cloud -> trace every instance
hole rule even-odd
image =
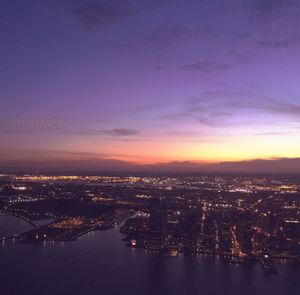
[[[280,175],[295,174],[299,175],[300,165],[300,158],[284,158],[262,159],[257,159],[245,161],[230,161],[214,163],[187,161],[173,161],[161,163],[145,164],[140,164],[134,161],[117,159],[118,155],[108,157],[86,153],[68,152],[44,154],[42,152],[32,158],[7,158],[1,159],[1,170],[10,171],[26,172],[39,170],[45,172],[58,171],[63,172],[70,171],[80,173],[88,172],[99,173],[111,172],[118,173],[126,172],[131,173],[167,173],[178,174],[183,173],[204,174],[208,174],[212,173],[217,174],[275,174]]]
[[[261,173],[284,174],[295,173],[299,174],[300,164],[300,158],[276,158],[274,159],[259,159],[247,161],[231,162],[225,162],[216,164],[212,164],[209,168],[210,171],[218,172],[241,173]]]
[[[258,159],[246,161],[227,162],[213,163],[202,163],[190,161],[173,161],[165,163],[158,163],[151,165],[147,165],[141,166],[142,170],[140,171],[162,172],[171,173],[214,173],[247,174],[299,174],[300,164],[300,158],[276,158],[272,159]]]
[[[219,127],[220,125],[224,125],[224,120],[230,117],[234,114],[233,113],[229,111],[225,111],[221,109],[218,109],[214,110],[209,107],[202,105],[193,105],[185,104],[187,105],[183,106],[183,110],[178,112],[173,113],[163,116],[163,119],[179,121],[177,120],[187,120],[191,119],[196,121],[201,124],[211,127]]]
[[[116,137],[124,137],[129,136],[136,135],[140,133],[140,131],[134,129],[120,128],[116,128],[112,129],[79,129],[65,130],[64,132],[65,134],[78,135],[100,135],[104,134]]]
[[[299,46],[300,44],[300,38],[295,36],[291,36],[293,37],[276,40],[264,40],[256,41],[257,44],[262,46],[274,49],[290,48],[292,47]]]
[[[282,11],[285,10],[293,8],[299,4],[299,0],[225,0],[226,2],[225,3],[231,7],[239,8],[253,14],[253,13],[258,14],[265,16],[277,13]],[[219,0],[223,2],[224,0]]]
[[[292,132],[288,131],[284,131],[286,132],[264,132],[254,133],[255,136],[277,136],[288,135]]]
[[[298,119],[300,119],[300,105],[261,95],[258,95],[254,93],[246,92],[222,91],[205,91],[207,92],[202,92],[198,98],[193,99],[188,102],[189,108],[193,107],[196,112],[198,108],[202,112],[204,110],[212,112],[226,112],[226,110],[234,113],[238,110],[246,110],[261,111],[266,113],[279,114],[284,115]]]
[[[206,72],[215,72],[227,70],[231,68],[233,66],[230,64],[218,62],[202,61],[203,62],[198,61],[198,62],[187,64],[182,65],[182,68],[185,70],[196,70]]]
[[[239,126],[246,125],[251,126],[252,123],[263,125],[265,124],[269,127],[277,124],[278,126],[284,122],[289,122],[300,123],[300,105],[286,101],[282,101],[276,98],[271,98],[266,96],[258,95],[257,93],[232,91],[203,91],[197,98],[193,98],[179,105],[174,106],[168,113],[160,117],[161,119],[174,121],[183,120],[192,120],[209,127],[216,127]],[[278,117],[274,122],[274,116]],[[253,116],[248,116],[250,112]]]
[[[102,173],[114,171],[113,172],[135,171],[137,166],[131,162],[115,159],[101,159],[97,158],[79,159],[50,159],[39,158],[41,159],[28,160],[20,159],[16,160],[12,159],[6,159],[1,162],[1,169],[8,171],[36,172],[37,170],[43,172],[63,171],[80,172],[86,172],[93,171],[93,173],[97,173],[102,172]]]
[[[154,29],[148,37],[147,40],[153,43],[163,44],[180,41],[183,41],[187,39],[196,35],[192,30],[192,29],[186,26],[177,25],[173,26],[172,26],[168,24],[162,24]]]
[[[243,24],[237,27],[238,32],[235,31],[235,41],[240,42],[248,41],[252,44],[247,43],[250,49],[253,44],[267,48],[276,49],[280,49],[296,47],[300,46],[300,36],[298,28],[300,24],[300,2],[297,0],[225,0],[227,9],[231,9],[233,20],[238,14],[243,16]]]
[[[0,169],[11,171],[36,171],[37,169],[44,172],[59,171],[117,171],[115,172],[124,171],[130,171],[135,169],[137,165],[134,161],[136,160],[134,156],[130,157],[128,155],[116,154],[99,153],[79,151],[59,150],[24,150],[20,151],[16,150],[1,150],[0,157]],[[126,158],[132,160],[122,160]]]
[[[279,114],[283,114],[288,116],[292,116],[297,118],[300,119],[300,105],[293,104],[288,102],[276,100],[271,98],[265,97],[265,101],[270,103],[261,106],[261,109],[266,111]]]
[[[139,134],[139,131],[134,129],[117,128],[116,129],[102,130],[101,132],[109,135],[116,136],[128,136],[135,135]]]
[[[77,126],[67,125],[62,123],[62,120],[38,119],[6,119],[0,120],[0,133],[17,134],[19,133],[26,134],[32,133],[37,134],[45,134],[68,135],[73,135],[77,136],[84,135],[91,136],[108,135],[116,137],[123,137],[135,135],[139,134],[141,132],[139,130],[124,128],[103,129],[91,128],[87,128],[81,124],[84,123],[106,123],[106,121],[75,121],[81,123]]]
[[[256,12],[264,14],[267,14],[277,12],[284,9],[289,8],[297,4],[298,0],[252,0],[250,1],[242,1],[244,2],[244,6],[249,8]]]
[[[57,0],[56,2],[61,6],[69,13],[73,16],[83,24],[89,27],[102,27],[106,26],[111,25],[120,21],[127,18],[132,15],[135,11],[131,4],[129,0]]]

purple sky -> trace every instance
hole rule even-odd
[[[2,0],[0,4],[0,169],[45,168],[111,170],[166,169],[195,170],[194,164],[230,172],[234,167],[226,164],[206,164],[223,162],[248,161],[256,159],[274,159],[277,169],[286,172],[290,169],[277,158],[300,158],[300,2],[296,0],[156,0],[149,1],[136,0]],[[254,162],[252,169],[261,171],[261,165]],[[267,164],[265,170],[274,170]],[[290,171],[294,172],[298,169],[293,166]]]

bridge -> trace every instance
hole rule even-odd
[[[24,221],[28,223],[35,229],[39,228],[38,227],[36,224],[29,219],[21,215],[18,215],[17,213],[9,211],[6,211],[2,209],[0,209],[0,212],[8,215],[16,217],[23,220]],[[11,236],[2,238],[2,241],[8,240],[16,238],[18,238],[18,235],[13,235]]]

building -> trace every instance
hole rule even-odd
[[[167,214],[166,205],[164,200],[160,198],[151,198],[150,201],[150,208],[149,231],[149,237],[148,241],[149,243],[148,248],[149,250],[160,251],[164,248],[166,233]]]
[[[200,226],[201,214],[200,210],[196,209],[192,210],[186,210],[183,214],[180,222],[180,226],[182,234],[182,239],[183,250],[186,255],[196,255],[196,254],[198,250],[198,242],[200,231]]]

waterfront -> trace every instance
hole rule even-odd
[[[294,295],[299,294],[300,290],[299,282],[300,276],[300,267],[292,263],[288,263],[277,265],[278,275],[269,275],[264,272],[260,264],[256,263],[249,265],[228,265],[217,258],[200,257],[194,258],[180,256],[175,259],[152,255],[140,249],[127,248],[117,227],[110,230],[104,231],[91,232],[81,237],[76,242],[56,243],[46,242],[40,245],[27,244],[8,242],[2,243],[0,253],[0,276],[1,294],[6,295],[31,294],[57,295],[62,294],[102,294],[106,295],[125,294],[197,294],[268,294],[279,295],[283,294]],[[3,218],[0,225],[3,226]]]
[[[34,227],[30,224],[19,218],[17,218],[11,215],[6,214],[0,211],[0,238],[13,236],[15,234],[19,234],[23,232],[27,231],[33,228]]]

